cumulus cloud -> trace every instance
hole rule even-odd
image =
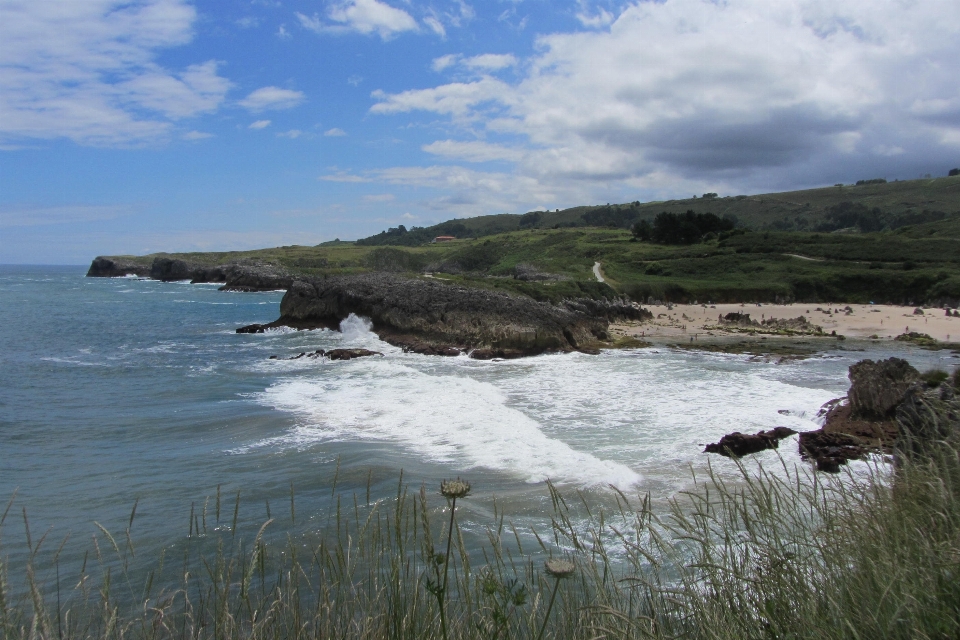
[[[484,162],[502,160],[517,162],[521,160],[525,154],[524,150],[512,148],[480,141],[469,141],[441,140],[422,146],[424,152],[444,157],[472,162]]]
[[[375,91],[370,95],[380,101],[370,108],[372,113],[399,113],[419,110],[430,111],[446,115],[465,116],[484,102],[495,101],[509,103],[514,92],[513,88],[499,80],[489,77],[485,77],[475,82],[467,83],[452,83],[429,89],[407,91],[397,94],[387,94],[382,91]]]
[[[408,13],[379,0],[349,0],[332,5],[327,13],[327,17],[333,24],[325,23],[318,15],[310,16],[297,12],[296,16],[304,28],[319,33],[325,31],[352,31],[367,35],[375,33],[385,40],[405,31],[418,31],[419,27],[415,19]]]
[[[292,129],[285,132],[277,133],[276,136],[285,138],[290,139],[296,139],[303,135],[303,131],[295,129]]]
[[[346,132],[339,128],[332,128],[324,131],[323,135],[327,137],[338,137],[347,136]]]
[[[258,120],[252,123],[247,127],[250,129],[259,130],[267,127],[271,124],[271,120],[267,120]]]
[[[373,114],[394,114],[420,111],[447,116],[472,131],[482,128],[487,138],[522,139],[523,150],[513,144],[498,158],[502,145],[441,140],[423,147],[429,153],[472,161],[497,158],[516,162],[516,172],[546,194],[576,188],[581,198],[614,193],[682,195],[702,188],[759,189],[820,184],[873,175],[917,175],[917,167],[951,163],[960,150],[960,101],[957,93],[956,60],[960,58],[960,12],[945,12],[934,3],[878,3],[866,0],[831,3],[820,0],[732,0],[720,3],[695,0],[631,4],[615,18],[581,12],[584,25],[609,29],[541,36],[520,80],[505,82],[489,77],[394,93],[374,92]],[[433,63],[440,71],[458,60],[444,56]]]
[[[5,0],[0,28],[0,138],[4,140],[69,138],[80,144],[110,146],[150,143],[166,138],[173,129],[173,121],[218,110],[231,84],[218,75],[218,63],[212,60],[188,66],[181,71],[167,69],[155,61],[161,51],[188,43],[192,40],[196,11],[186,0],[145,0],[133,4],[122,0],[98,0],[90,2]]]
[[[498,70],[517,65],[517,60],[515,56],[511,54],[483,54],[472,57],[463,60],[463,65],[471,69],[490,70]]]
[[[239,104],[254,113],[266,110],[280,110],[292,108],[302,103],[305,98],[303,92],[271,86],[267,86],[253,91],[245,98],[239,102]]]
[[[432,69],[437,72],[440,72],[456,64],[459,58],[459,54],[448,54],[443,56],[433,59],[432,64]]]

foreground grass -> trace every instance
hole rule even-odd
[[[536,535],[533,549],[499,512],[488,525],[486,545],[469,553],[455,516],[455,500],[467,493],[409,492],[401,485],[395,498],[373,504],[355,498],[350,508],[337,509],[331,529],[313,544],[290,536],[286,544],[265,544],[264,531],[280,524],[268,519],[251,540],[236,533],[237,511],[216,503],[216,513],[192,514],[196,525],[177,558],[161,556],[140,572],[132,569],[136,549],[129,529],[114,535],[102,529],[79,577],[53,574],[59,552],[47,540],[29,541],[29,562],[12,576],[9,565],[0,565],[0,635],[5,638],[549,638],[960,638],[960,457],[955,449],[943,446],[902,462],[893,480],[888,467],[877,466],[861,477],[827,478],[804,471],[742,467],[738,483],[725,483],[712,474],[697,480],[696,489],[675,499],[669,513],[654,513],[647,498],[632,499],[614,490],[615,509],[600,509],[581,499],[575,504],[548,484],[554,511],[552,529]],[[0,527],[12,525],[8,507]]]

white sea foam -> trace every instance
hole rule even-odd
[[[299,379],[279,383],[266,390],[261,397],[263,403],[298,415],[300,423],[289,435],[261,444],[297,446],[326,439],[372,439],[397,443],[410,452],[436,462],[450,464],[457,470],[480,467],[504,472],[529,482],[537,482],[548,478],[582,485],[613,484],[625,488],[637,483],[641,476],[629,467],[575,449],[560,439],[547,436],[537,421],[521,411],[507,406],[505,395],[493,385],[462,376],[430,375],[398,362],[357,361],[354,371],[312,379]]]

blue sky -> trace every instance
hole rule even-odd
[[[242,0],[227,2],[176,0],[0,0],[0,263],[85,263],[98,254],[241,249],[362,237],[398,224],[425,225],[451,218],[598,203],[683,197],[713,191],[725,195],[802,188],[875,177],[914,178],[960,166],[960,14],[956,0],[778,0],[620,2],[615,0]]]

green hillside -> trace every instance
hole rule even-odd
[[[941,219],[952,213],[960,212],[960,176],[940,178],[837,186],[789,192],[719,197],[709,193],[704,197],[643,203],[639,202],[578,207],[550,212],[530,212],[522,215],[506,214],[451,220],[429,227],[407,229],[401,226],[358,241],[362,245],[414,246],[430,242],[435,236],[480,237],[528,228],[542,229],[589,226],[628,229],[638,220],[651,220],[660,212],[681,213],[691,210],[697,213],[712,213],[734,219],[738,225],[757,230],[796,231],[830,231],[860,225],[862,231],[878,231]]]

